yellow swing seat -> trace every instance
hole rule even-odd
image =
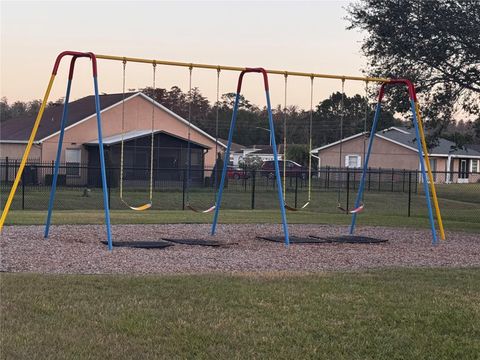
[[[122,199],[121,200],[126,206],[132,210],[137,211],[143,211],[148,209],[152,207],[152,202],[147,203],[143,205],[137,206],[132,206],[127,203],[127,202]]]

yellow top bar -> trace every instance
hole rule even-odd
[[[191,68],[196,68],[211,69],[233,71],[242,71],[246,69],[245,67],[240,67],[191,63],[158,60],[154,60],[139,58],[126,57],[106,55],[96,54],[97,59],[132,62],[145,63],[163,65],[184,67]],[[390,78],[368,77],[351,76],[341,75],[334,75],[314,73],[309,73],[293,71],[267,70],[267,73],[282,75],[307,77],[346,80],[360,81],[377,82],[389,82]]]

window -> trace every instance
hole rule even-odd
[[[480,160],[471,159],[471,172],[474,173],[479,173],[480,171]]]
[[[67,175],[72,176],[79,176],[80,174],[81,153],[81,149],[66,149],[65,151],[66,173]]]
[[[349,168],[357,168],[361,167],[361,157],[358,155],[346,155],[345,158],[345,166]]]

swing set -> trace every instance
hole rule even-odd
[[[189,78],[188,153],[187,180],[187,208],[196,212],[214,212],[211,230],[211,235],[215,235],[227,171],[228,162],[237,118],[243,79],[246,74],[255,73],[260,74],[263,79],[270,132],[275,134],[270,98],[268,75],[283,75],[285,79],[285,110],[287,105],[287,76],[307,77],[311,78],[310,101],[308,193],[307,202],[298,208],[290,207],[285,200],[285,166],[282,185],[275,136],[271,136],[274,161],[277,192],[284,236],[284,243],[288,246],[290,242],[285,209],[296,211],[307,208],[311,202],[312,184],[312,159],[313,83],[315,78],[342,80],[341,143],[343,134],[344,99],[344,84],[346,80],[351,81],[375,82],[380,84],[379,93],[367,148],[359,187],[353,210],[349,211],[352,215],[350,234],[354,234],[357,215],[364,209],[363,196],[367,169],[373,143],[380,116],[382,100],[388,87],[398,85],[407,87],[408,91],[423,183],[432,235],[432,243],[437,244],[437,236],[430,194],[431,193],[441,239],[445,240],[445,235],[430,165],[418,100],[417,99],[414,85],[407,79],[395,79],[375,77],[346,76],[292,71],[270,70],[263,69],[178,62],[95,54],[90,52],[64,51],[57,56],[48,85],[21,162],[0,219],[0,231],[2,230],[23,172],[47,103],[62,58],[71,57],[67,86],[60,127],[59,141],[56,156],[44,236],[48,238],[56,189],[63,139],[67,120],[70,94],[76,60],[82,58],[91,59],[93,81],[103,197],[108,249],[112,251],[112,241],[102,131],[102,123],[98,82],[97,59],[123,62],[122,136],[121,154],[120,199],[131,210],[142,211],[152,207],[152,202],[154,175],[153,157],[155,126],[155,101],[152,99],[152,117],[150,163],[149,202],[134,207],[123,198],[124,176],[124,158],[125,90],[125,71],[127,62],[153,64],[153,86],[155,90],[155,73],[157,65],[189,68]],[[219,185],[215,173],[215,185],[216,195],[214,204],[204,210],[199,210],[190,203],[189,192],[191,177],[191,141],[190,134],[192,126],[192,72],[194,68],[217,70],[217,105],[219,93],[220,71],[231,71],[240,72],[239,76],[221,177]],[[218,105],[217,107],[216,124],[216,144],[218,144]],[[338,199],[338,210],[346,211],[340,206],[340,195]],[[285,111],[284,126],[286,126],[287,116]],[[284,145],[286,145],[286,132],[284,131]]]

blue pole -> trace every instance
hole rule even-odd
[[[108,248],[111,252],[112,248],[111,228],[110,221],[110,217],[108,199],[108,192],[106,176],[105,163],[103,144],[102,130],[100,110],[100,102],[98,90],[98,85],[97,78],[95,75],[94,78],[95,104],[97,121],[98,133],[99,149],[101,168],[102,185],[103,193],[103,197],[105,216],[107,235],[108,244]]]
[[[225,152],[221,179],[217,194],[216,206],[211,230],[211,235],[215,235],[218,216],[220,209],[223,192],[227,170],[230,152],[233,137],[238,111],[240,95],[240,92],[237,92],[231,120],[226,151]]]
[[[427,206],[429,214],[429,218],[431,226],[432,236],[432,244],[435,245],[437,244],[437,237],[433,215],[428,183],[425,168],[425,161],[422,148],[421,141],[416,113],[415,102],[412,98],[410,101],[413,120],[416,136],[416,140],[421,170],[424,191],[426,198]]]
[[[61,126],[58,145],[52,182],[52,186],[50,194],[48,210],[44,233],[44,238],[48,238],[51,221],[51,217],[53,209],[55,195],[60,163],[61,153],[63,143],[64,133],[66,123],[68,116],[68,108],[72,79],[68,79],[65,99],[61,121]]]
[[[377,127],[380,115],[381,109],[381,104],[380,100],[377,104],[374,116],[374,118],[370,134],[367,152],[366,156],[364,160],[362,175],[354,207],[355,209],[360,206],[360,202],[362,198],[365,184],[366,173],[368,168],[368,164]],[[352,220],[350,228],[350,234],[353,235],[356,223],[357,213],[353,213]]]
[[[283,229],[285,238],[285,246],[289,246],[289,235],[287,222],[286,215],[285,205],[283,197],[283,192],[278,160],[278,155],[276,145],[276,141],[275,136],[273,119],[271,107],[269,91],[266,89],[267,108],[268,114],[269,124],[271,135],[271,142],[273,151],[277,189],[282,220]]]

